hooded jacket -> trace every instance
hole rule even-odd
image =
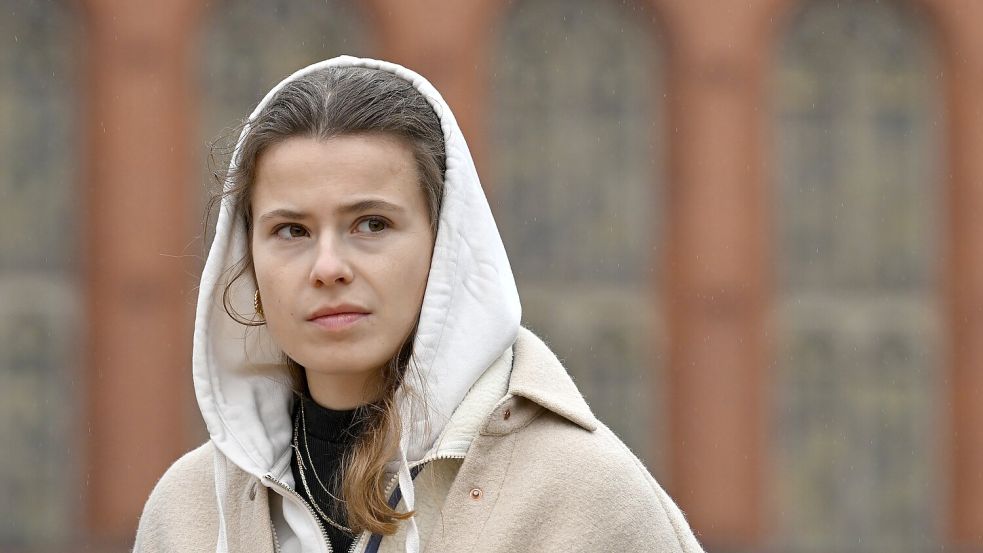
[[[701,551],[681,514],[632,453],[595,418],[560,363],[536,337],[519,327],[520,305],[511,269],[467,146],[450,109],[430,83],[413,71],[387,62],[343,56],[302,68],[273,88],[250,115],[255,118],[286,82],[328,66],[360,66],[391,72],[413,84],[427,98],[441,120],[446,152],[445,190],[427,285],[413,348],[413,378],[406,378],[397,396],[403,428],[397,456],[391,464],[391,502],[415,513],[392,538],[364,534],[354,543],[353,551],[482,551]],[[291,471],[291,384],[279,351],[263,326],[246,330],[226,315],[222,303],[231,268],[245,254],[248,244],[244,222],[233,217],[233,206],[223,202],[200,286],[194,338],[193,371],[196,395],[211,441],[176,462],[157,485],[141,518],[135,551],[330,551],[316,517],[293,490]],[[249,305],[256,287],[251,278],[241,278],[230,286],[233,305]],[[426,397],[424,408],[408,398]]]

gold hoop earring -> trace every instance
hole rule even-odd
[[[254,294],[254,309],[257,314],[261,317],[266,318],[263,310],[262,303],[259,290],[257,289]]]

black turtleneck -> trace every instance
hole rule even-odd
[[[298,446],[304,465],[305,486],[301,476],[298,456],[294,455],[291,464],[296,490],[305,500],[316,504],[315,513],[319,510],[339,524],[347,526],[343,506],[322,488],[322,483],[336,498],[341,498],[340,486],[343,457],[353,446],[361,428],[361,420],[357,420],[360,409],[340,411],[322,407],[305,394],[295,403],[294,419],[298,424]],[[354,540],[353,536],[336,528],[322,518],[321,522],[327,532],[333,552],[346,552]]]

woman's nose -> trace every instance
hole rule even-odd
[[[350,283],[353,278],[352,268],[342,244],[335,240],[325,240],[319,242],[309,279],[313,286],[318,287],[334,284],[341,284]]]

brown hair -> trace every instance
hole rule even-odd
[[[230,202],[234,217],[242,218],[250,235],[252,231],[251,195],[258,158],[266,149],[291,137],[311,137],[324,140],[343,134],[382,133],[404,139],[412,147],[422,189],[426,197],[432,232],[436,236],[444,183],[445,149],[439,117],[427,100],[411,83],[387,71],[355,67],[331,67],[312,72],[284,85],[254,119],[245,122],[246,128],[227,173],[215,176],[227,184],[224,190],[213,197],[209,211],[220,201]],[[394,534],[400,520],[408,518],[412,513],[400,513],[388,505],[386,494],[385,465],[391,458],[400,439],[401,422],[395,394],[405,377],[416,332],[415,327],[383,369],[380,399],[359,408],[363,418],[359,437],[345,460],[341,484],[343,507],[349,525],[356,533],[365,530],[382,534]],[[223,302],[230,317],[244,325],[255,326],[265,323],[240,315],[232,305],[230,291],[235,281],[253,270],[251,251],[247,248],[246,257],[228,270],[233,272],[224,291]],[[287,357],[286,363],[298,389],[307,388],[303,368]]]

